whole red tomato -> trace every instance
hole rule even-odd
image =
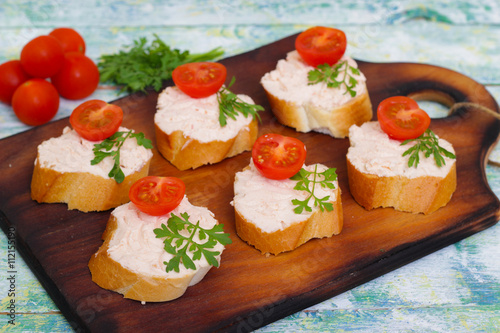
[[[0,65],[0,101],[7,104],[11,104],[12,97],[15,91],[23,82],[27,81],[30,77],[23,69],[20,60],[12,60],[4,63]]]
[[[43,35],[33,39],[24,46],[21,52],[20,60],[24,70],[29,74],[35,77],[42,78],[47,78],[56,74],[61,68],[64,57],[62,46],[57,39],[51,36]]]
[[[60,43],[63,49],[63,53],[73,52],[77,52],[85,54],[86,47],[85,42],[82,36],[75,30],[71,28],[64,27],[60,27],[55,29],[49,33],[49,35],[55,37]]]
[[[65,53],[61,70],[55,75],[51,77],[51,81],[54,85],[62,97],[73,100],[82,99],[92,94],[97,88],[99,81],[99,71],[95,63],[88,57],[78,52]]]
[[[36,78],[34,79],[30,79],[19,86],[14,93],[12,100],[12,107],[17,117],[24,123],[31,126],[41,125],[51,120],[57,112],[59,105],[59,95],[53,85],[49,82],[43,79]]]

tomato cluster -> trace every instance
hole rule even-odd
[[[99,82],[99,71],[95,63],[85,55],[85,41],[78,32],[70,28],[56,28],[47,35],[38,36],[27,43],[22,49],[19,60],[11,60],[0,65],[0,101],[7,104],[11,104],[14,112],[19,119],[28,125],[35,126],[43,124],[51,120],[59,109],[60,96],[67,99],[76,100],[87,97],[95,91]]]

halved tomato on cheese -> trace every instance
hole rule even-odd
[[[225,82],[227,74],[227,70],[225,66],[219,63],[213,62],[196,62],[181,65],[175,68],[172,74],[172,78],[176,86],[183,92],[189,96],[195,98],[200,98],[207,97],[217,92]]]
[[[147,214],[154,216],[160,216],[168,213],[177,207],[183,199],[185,192],[185,184],[181,179],[174,177],[147,176],[140,179],[131,186],[129,193],[130,200],[136,205],[138,209]]]
[[[424,133],[430,125],[430,118],[426,112],[420,108],[416,101],[406,96],[395,96],[386,99],[381,102],[377,109],[377,116],[381,129],[393,139],[400,140],[415,139]]]
[[[253,146],[252,153],[252,157],[254,165],[264,177],[277,180],[287,179],[295,175],[303,166],[306,156],[306,149],[304,143],[297,139],[292,137],[283,136],[279,134],[265,134],[257,139]]]
[[[118,106],[113,104],[109,104],[101,100],[90,100],[81,104],[73,110],[69,120],[73,128],[79,135],[88,140],[93,141],[103,140],[111,136],[117,131],[123,120],[123,110]]]
[[[333,65],[339,61],[345,52],[347,45],[347,41],[345,33],[339,29],[317,26],[308,29],[298,35],[295,42],[295,48],[305,62],[311,66],[316,67],[319,65],[324,64]]]

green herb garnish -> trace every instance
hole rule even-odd
[[[159,38],[158,35],[154,34],[155,38],[151,44],[147,46],[147,40],[144,36],[138,40],[135,40],[133,46],[124,46],[128,49],[120,51],[116,54],[101,56],[97,65],[99,69],[101,82],[111,82],[123,86],[120,92],[126,91],[128,92],[145,91],[146,87],[152,86],[154,90],[158,92],[162,87],[164,81],[170,79],[172,75],[172,71],[178,66],[190,62],[198,62],[211,60],[219,57],[225,52],[220,48],[216,48],[206,53],[190,54],[189,51],[181,51],[177,49],[172,49]]]
[[[346,88],[345,95],[348,91],[352,98],[356,96],[356,92],[354,89],[358,82],[352,75],[347,72],[350,72],[355,75],[361,75],[358,69],[354,67],[349,65],[347,59],[332,66],[326,64],[318,65],[316,69],[309,71],[308,76],[309,85],[316,84],[321,82],[325,82],[329,88],[340,88],[343,84]],[[342,74],[342,77],[338,77]]]
[[[290,178],[290,179],[298,181],[294,188],[296,190],[308,192],[310,195],[305,200],[293,199],[291,203],[298,206],[293,209],[296,214],[301,214],[304,209],[309,212],[313,211],[309,204],[310,198],[314,198],[314,207],[318,206],[322,212],[326,209],[326,211],[332,211],[333,207],[332,203],[328,202],[330,196],[326,196],[322,198],[317,198],[314,193],[314,191],[316,184],[320,184],[320,186],[324,188],[335,189],[333,182],[337,180],[336,169],[334,168],[330,168],[320,173],[317,172],[317,164],[314,171],[308,171],[303,168],[295,175]],[[311,175],[313,175],[313,179],[309,180]]]
[[[152,143],[148,138],[147,140],[142,132],[137,133],[133,133],[131,129],[127,132],[117,131],[111,136],[98,144],[94,144],[93,152],[95,157],[91,162],[91,166],[100,163],[105,158],[109,156],[113,157],[114,163],[113,167],[107,176],[114,178],[117,183],[121,183],[125,178],[124,174],[120,166],[120,150],[127,138],[135,138],[138,145],[142,146],[148,149],[153,149]],[[117,150],[112,150],[116,146]]]
[[[411,139],[403,141],[400,145],[405,145],[411,142],[416,142],[416,144],[404,152],[402,156],[410,155],[408,162],[408,166],[410,167],[414,166],[417,167],[420,161],[419,152],[423,152],[425,157],[427,158],[433,155],[437,166],[440,167],[445,165],[445,160],[442,155],[455,160],[456,156],[439,145],[438,138],[431,129],[427,129],[422,135],[415,139]]]
[[[164,248],[167,253],[174,255],[174,257],[165,263],[167,273],[171,271],[179,272],[179,266],[181,262],[186,269],[197,269],[193,261],[200,260],[203,254],[209,264],[218,268],[219,263],[215,257],[221,252],[210,250],[218,243],[225,245],[233,243],[228,233],[223,233],[223,224],[217,224],[211,229],[204,229],[199,225],[199,221],[194,224],[189,221],[189,215],[186,213],[181,213],[179,217],[172,213],[167,222],[167,226],[163,223],[160,228],[153,229],[157,239],[165,237],[164,244]],[[199,240],[208,240],[204,243],[200,244],[192,240],[197,233]],[[187,230],[188,236],[184,236],[179,232]]]
[[[260,122],[260,117],[257,111],[263,111],[264,109],[261,105],[249,104],[239,99],[237,95],[231,92],[229,89],[235,82],[235,77],[233,77],[228,87],[224,87],[217,92],[217,97],[219,104],[219,122],[222,128],[227,124],[227,116],[235,120],[238,113],[239,112],[243,114],[246,117],[251,114],[254,119],[257,117]]]

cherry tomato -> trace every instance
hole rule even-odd
[[[20,60],[25,71],[32,76],[40,78],[47,78],[56,74],[61,68],[64,57],[62,46],[56,38],[47,35],[43,35],[35,38],[26,44],[21,51]]]
[[[77,52],[65,53],[62,64],[62,68],[58,73],[51,77],[51,81],[59,92],[61,96],[67,99],[74,100],[82,99],[92,94],[97,88],[99,81],[99,70],[95,63],[89,57]]]
[[[170,212],[178,206],[184,197],[185,191],[185,184],[181,179],[174,177],[148,176],[140,179],[131,186],[129,193],[129,198],[137,207],[141,211],[149,215],[158,216],[166,214]]]
[[[278,134],[265,134],[257,139],[252,150],[252,157],[254,164],[264,177],[277,180],[286,179],[291,177],[297,173],[303,166],[306,156],[306,149],[304,144],[299,140],[295,138],[283,136]]]
[[[196,63],[189,63],[181,65],[175,68],[172,74],[172,77],[175,84],[181,91],[193,98],[200,98],[207,97],[217,92],[221,88],[225,81],[227,75],[227,71],[225,66],[219,63],[211,62],[198,62]]]
[[[4,63],[0,65],[0,101],[7,104],[11,104],[12,97],[16,89],[24,82],[31,78],[23,69],[20,60],[12,60]]]
[[[398,140],[404,140],[416,138],[423,134],[430,124],[430,118],[427,113],[420,108],[417,102],[410,98],[405,96],[395,96],[383,100],[379,105],[377,111],[377,116],[381,129],[392,138]]]
[[[31,126],[37,126],[46,123],[52,119],[58,111],[59,105],[59,95],[53,84],[43,79],[35,78],[27,81],[20,85],[16,90],[12,98],[12,105],[14,112],[19,119],[24,123]]]
[[[295,48],[306,63],[314,67],[325,63],[332,65],[338,62],[345,52],[347,45],[346,37],[343,31],[333,28],[317,26],[308,29],[298,35],[295,42]]]
[[[69,120],[74,130],[82,137],[90,141],[97,141],[106,139],[115,133],[121,124],[123,119],[123,111],[119,106],[107,103],[101,100],[90,100],[81,104],[73,110]]]
[[[71,28],[61,27],[55,29],[49,33],[49,35],[55,37],[60,43],[62,47],[64,53],[73,52],[78,52],[82,54],[85,54],[86,47],[85,42],[82,36],[75,30]]]

